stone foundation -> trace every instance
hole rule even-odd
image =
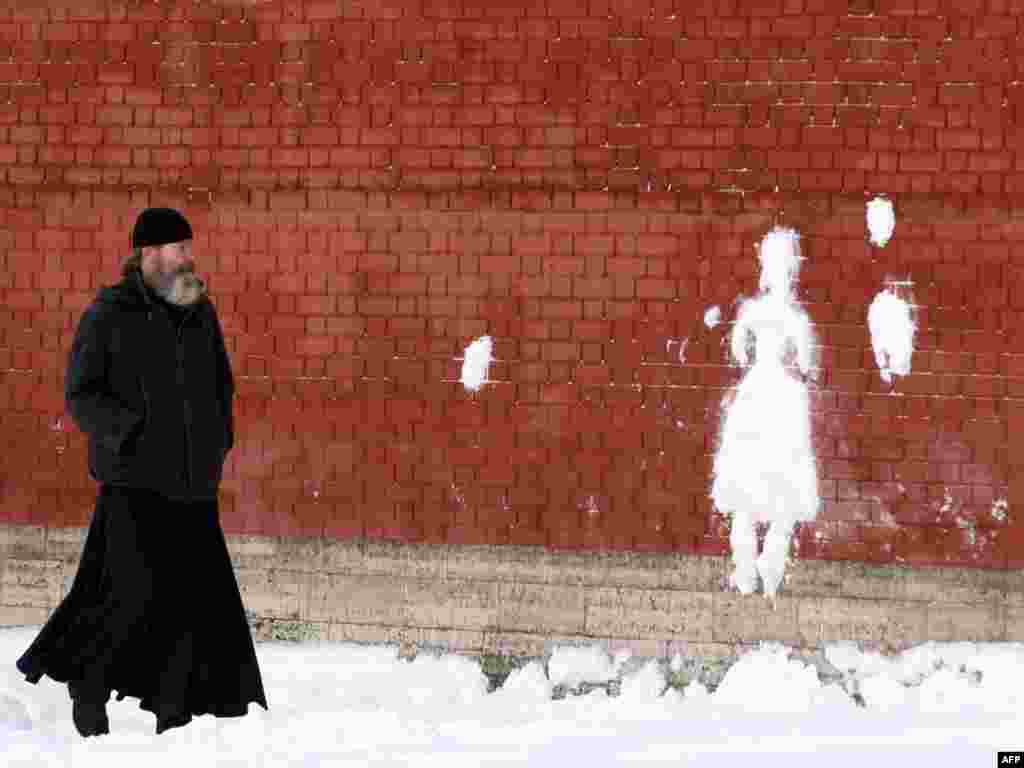
[[[649,657],[729,658],[743,645],[775,640],[810,653],[834,641],[851,641],[893,652],[926,641],[1024,641],[1024,571],[870,566],[852,562],[795,561],[779,596],[773,603],[760,595],[742,596],[726,588],[728,565],[726,558],[616,552],[551,551],[540,547],[411,545],[376,541],[290,537],[228,536],[228,545],[255,639],[346,641],[401,644],[405,649],[438,648],[458,653],[510,656],[544,656],[555,643],[590,643]],[[87,529],[0,525],[0,626],[42,624],[71,587]]]

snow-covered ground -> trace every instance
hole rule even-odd
[[[7,662],[0,675],[0,764],[8,768],[70,767],[225,768],[351,766],[469,768],[484,766],[629,766],[668,765],[849,768],[920,765],[933,768],[995,765],[997,750],[1024,750],[1024,644],[925,644],[891,659],[843,645],[828,647],[826,659],[845,679],[822,683],[817,670],[774,644],[744,654],[711,694],[698,682],[668,688],[669,675],[679,684],[680,658],[665,666],[621,655],[612,659],[596,648],[557,648],[545,665],[535,661],[512,672],[502,686],[491,693],[478,661],[452,655],[420,655],[412,662],[398,658],[397,648],[326,644],[257,643],[257,650],[270,710],[250,704],[250,715],[236,719],[197,718],[189,725],[156,737],[154,716],[139,709],[137,700],[109,701],[110,735],[82,740],[74,730],[66,687],[44,677],[36,687],[25,682],[14,664],[39,628],[0,629],[0,647]],[[553,699],[552,692],[621,677],[621,686]]]

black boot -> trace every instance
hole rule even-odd
[[[168,730],[185,726],[191,722],[192,718],[192,714],[181,714],[166,718],[162,720],[158,718],[156,729],[156,734],[159,735]]]
[[[76,728],[81,736],[86,737],[97,735],[109,734],[109,722],[106,710],[106,702],[110,692],[105,695],[99,691],[89,689],[79,683],[69,683],[69,690],[73,703],[73,720]]]

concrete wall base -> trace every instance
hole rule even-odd
[[[1024,641],[1024,570],[871,566],[853,562],[794,561],[778,598],[771,602],[761,595],[743,596],[727,589],[728,560],[720,557],[620,552],[551,551],[542,547],[415,545],[383,541],[238,535],[227,537],[236,576],[256,640],[313,640],[400,644],[405,649],[437,648],[465,654],[540,657],[559,644],[598,644],[613,653],[624,648],[644,657],[731,658],[744,645],[773,640],[810,653],[839,640],[892,653],[928,641]],[[87,529],[0,524],[0,626],[41,625],[71,587]]]

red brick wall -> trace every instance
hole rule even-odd
[[[799,557],[1003,567],[1024,566],[1024,527],[1011,486],[1021,474],[1024,278],[1024,157],[1021,152],[1024,3],[1014,0],[521,0],[291,0],[104,4],[5,1],[0,9],[0,517],[47,525],[85,525],[93,502],[82,437],[61,413],[65,357],[78,316],[100,285],[114,281],[135,215],[146,205],[181,206],[197,231],[196,257],[216,296],[238,379],[238,445],[230,458],[223,496],[222,523],[230,531],[717,553],[727,552],[727,532],[708,499],[720,401],[740,376],[723,347],[739,296],[755,292],[759,273],[753,246],[774,223],[801,230],[805,257],[798,293],[817,329],[822,372],[811,402],[824,512],[799,532]],[[920,311],[913,371],[890,395],[874,364],[865,313],[886,278],[911,279]],[[496,339],[492,381],[474,397],[458,383],[463,349],[485,332]],[[886,193],[898,209],[895,238],[882,250],[866,242],[865,201]],[[704,327],[704,311],[718,303],[726,323]],[[670,341],[689,338],[684,365]]]

